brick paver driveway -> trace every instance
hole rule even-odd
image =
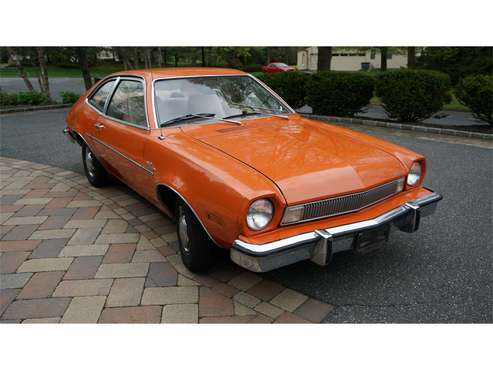
[[[184,267],[177,253],[175,228],[167,218],[136,196],[113,187],[99,189],[91,188],[85,177],[79,174],[49,166],[0,157],[0,321],[29,323],[40,322],[104,323],[117,322],[173,323],[178,322],[253,322],[257,323],[280,322],[321,322],[333,307],[223,261],[207,275],[193,274]]]

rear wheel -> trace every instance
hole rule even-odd
[[[85,173],[88,180],[91,184],[96,187],[102,187],[108,184],[109,180],[109,176],[107,172],[100,163],[88,147],[85,144],[82,148],[82,159]]]
[[[182,260],[185,266],[192,272],[202,272],[211,267],[214,261],[213,254],[214,245],[197,218],[187,205],[180,200],[177,207],[177,231],[179,247]]]

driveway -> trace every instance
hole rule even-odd
[[[424,220],[419,231],[414,234],[394,233],[386,248],[374,254],[358,257],[349,253],[336,255],[330,267],[321,268],[308,262],[296,264],[261,276],[334,308],[322,319],[326,322],[492,322],[492,187],[492,165],[493,153],[490,142],[369,127],[353,126],[352,128],[392,141],[426,155],[428,160],[427,184],[444,195],[435,215]],[[6,115],[1,117],[1,144],[0,155],[61,167],[81,173],[79,149],[61,136],[66,110]]]

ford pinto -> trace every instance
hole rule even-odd
[[[328,264],[335,253],[348,250],[362,254],[379,247],[387,240],[391,231],[416,232],[422,218],[433,213],[442,196],[423,186],[426,169],[425,158],[415,152],[365,134],[303,117],[266,85],[249,74],[233,69],[205,68],[171,68],[125,71],[111,75],[98,82],[77,101],[68,114],[64,133],[81,147],[83,165],[88,181],[95,187],[105,186],[113,176],[126,184],[176,222],[179,248],[183,263],[192,271],[203,271],[213,264],[216,247],[225,248],[234,262],[251,271],[264,272],[303,260],[310,260],[321,265]]]

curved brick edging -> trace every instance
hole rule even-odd
[[[363,125],[383,127],[406,130],[410,131],[430,133],[446,135],[487,140],[493,140],[493,134],[489,134],[442,128],[434,127],[428,127],[408,124],[380,121],[357,118],[350,118],[330,116],[326,116],[311,114],[307,114],[303,113],[302,115],[307,117],[316,119],[327,122],[340,123],[359,124]]]
[[[0,322],[121,322],[170,323],[174,322],[227,323],[296,323],[321,322],[334,307],[266,279],[262,275],[249,272],[229,262],[221,262],[206,274],[194,274],[186,269],[177,253],[175,226],[152,206],[124,188],[110,187],[99,189],[92,188],[83,175],[46,165],[0,157],[0,315]]]
[[[51,104],[53,105],[32,106],[24,107],[12,108],[0,109],[0,114],[5,114],[22,112],[26,112],[44,110],[58,109],[70,107],[73,105],[71,104]]]

